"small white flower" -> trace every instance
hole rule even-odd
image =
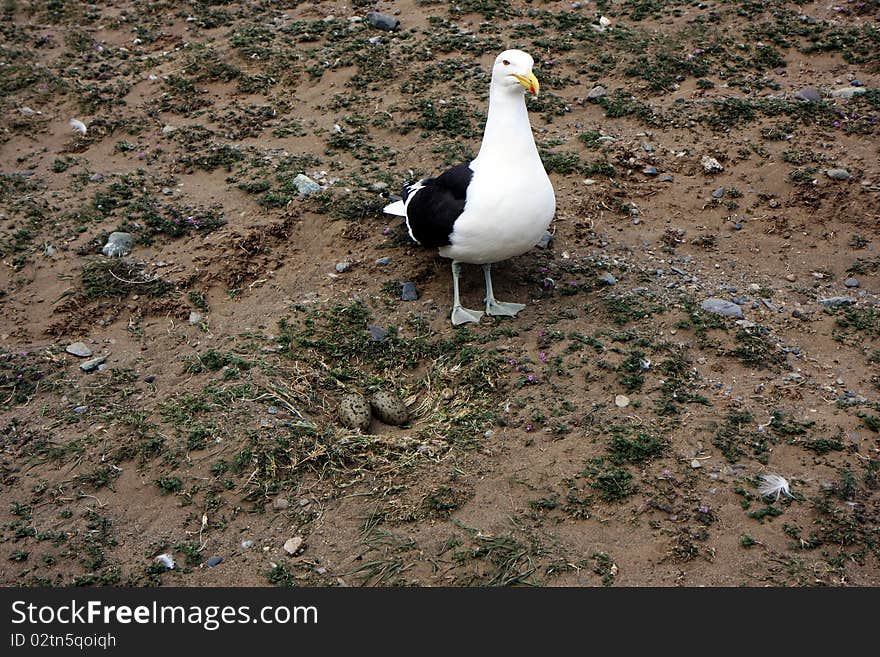
[[[87,128],[85,124],[81,121],[72,117],[69,122],[70,127],[83,135],[87,135]]]
[[[758,486],[758,491],[761,496],[767,497],[775,495],[775,501],[778,501],[780,495],[784,495],[790,498],[794,498],[790,491],[789,482],[782,476],[775,474],[761,474],[762,483]]]

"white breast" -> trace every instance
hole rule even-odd
[[[550,223],[555,212],[555,197],[551,183],[539,161],[537,167],[478,168],[471,182],[464,212],[456,221],[450,239],[451,245],[440,249],[440,255],[468,264],[482,264],[498,262],[527,252],[538,242]]]

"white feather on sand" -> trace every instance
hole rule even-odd
[[[764,497],[774,496],[777,502],[781,494],[791,498],[793,497],[790,491],[790,486],[788,481],[783,477],[777,474],[762,474],[760,477],[762,481],[758,488],[759,494]]]
[[[81,121],[72,117],[69,122],[70,127],[83,135],[87,135],[87,128],[85,124]]]

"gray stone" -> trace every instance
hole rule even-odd
[[[863,87],[857,86],[851,86],[831,91],[831,96],[837,98],[850,99],[857,95],[865,94],[867,90]]]
[[[800,100],[813,102],[817,102],[821,99],[821,95],[817,88],[805,88],[800,90],[794,94],[794,98]]]
[[[241,542],[241,549],[246,550],[253,546],[254,545],[254,541],[250,540],[245,540]]]
[[[831,298],[820,299],[819,303],[823,306],[830,308],[837,308],[845,306],[853,305],[857,302],[853,299],[845,297],[829,297]]]
[[[289,501],[283,496],[278,496],[273,500],[272,505],[272,509],[279,511],[287,509],[289,506]]]
[[[545,231],[536,245],[539,248],[547,248],[552,240],[552,235],[549,231]]]
[[[408,281],[403,283],[402,286],[401,299],[404,301],[414,301],[419,299],[419,294],[416,287],[414,283]]]
[[[134,236],[129,233],[121,232],[112,232],[108,238],[107,242],[102,249],[102,253],[108,257],[119,257],[127,255],[130,253],[134,244]]]
[[[149,384],[155,382],[156,378],[156,376],[152,375],[148,375],[143,378],[144,382]]]
[[[105,356],[101,356],[86,361],[80,364],[80,369],[85,372],[91,372],[95,370],[102,364],[106,361],[107,357]]]
[[[366,16],[366,20],[369,25],[378,29],[386,31],[394,31],[399,28],[400,22],[397,18],[377,12],[369,12]]]
[[[351,263],[347,261],[343,261],[336,263],[335,268],[336,272],[341,273],[345,273],[351,269]]]
[[[650,176],[657,176],[658,174],[658,170],[653,166],[646,166],[642,171],[643,174]]]
[[[201,313],[196,311],[191,311],[188,320],[191,325],[195,325],[200,324],[203,318]]]
[[[375,264],[382,266],[388,265],[392,262],[392,258],[387,256],[376,259]]]
[[[846,169],[840,168],[833,168],[825,171],[825,175],[830,178],[834,180],[847,180],[851,178],[850,173]]]
[[[610,272],[607,272],[598,278],[599,282],[603,283],[610,286],[616,285],[618,281]]]
[[[207,566],[212,568],[218,565],[224,561],[223,557],[216,556],[208,559],[207,562]]]
[[[321,191],[321,186],[316,182],[304,174],[299,174],[294,178],[293,183],[300,195],[307,196],[317,192]]]
[[[104,179],[104,175],[101,173],[95,172],[97,173],[94,173],[89,176],[89,180],[92,182],[100,182]]]
[[[715,199],[720,199],[724,197],[726,191],[724,187],[719,187],[712,192],[712,197]]]
[[[86,413],[88,410],[88,406],[78,406],[73,409],[73,412],[80,415]]]
[[[388,183],[379,181],[380,182],[375,182],[370,185],[371,191],[378,192],[382,192],[388,189],[389,186]]]
[[[742,309],[739,305],[719,298],[709,298],[702,302],[701,309],[710,313],[728,317],[733,317],[737,319],[743,319],[744,317]]]
[[[604,87],[600,85],[596,85],[588,92],[587,96],[587,100],[594,101],[604,97],[607,95],[607,91]]]
[[[674,179],[672,175],[666,174],[657,179],[661,182],[673,182]]]
[[[302,545],[304,541],[303,537],[299,536],[296,536],[289,539],[284,543],[283,547],[284,551],[290,555],[294,555],[298,551]]]
[[[860,281],[855,278],[847,278],[844,282],[845,287],[850,288],[856,288],[860,287]]]
[[[367,328],[370,334],[370,339],[375,342],[382,342],[387,338],[388,332],[387,330],[381,327],[373,325],[367,325]]]
[[[67,346],[65,350],[68,354],[83,358],[87,358],[93,355],[93,351],[86,345],[82,342],[76,342]]]

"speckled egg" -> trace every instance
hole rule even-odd
[[[409,421],[409,414],[406,407],[396,394],[388,391],[378,391],[371,396],[370,400],[370,404],[374,413],[378,419],[387,424],[397,426],[405,424]]]
[[[364,396],[358,393],[351,393],[346,395],[341,399],[338,410],[338,415],[340,420],[345,427],[366,431],[369,427],[371,420],[370,404],[367,401]]]

